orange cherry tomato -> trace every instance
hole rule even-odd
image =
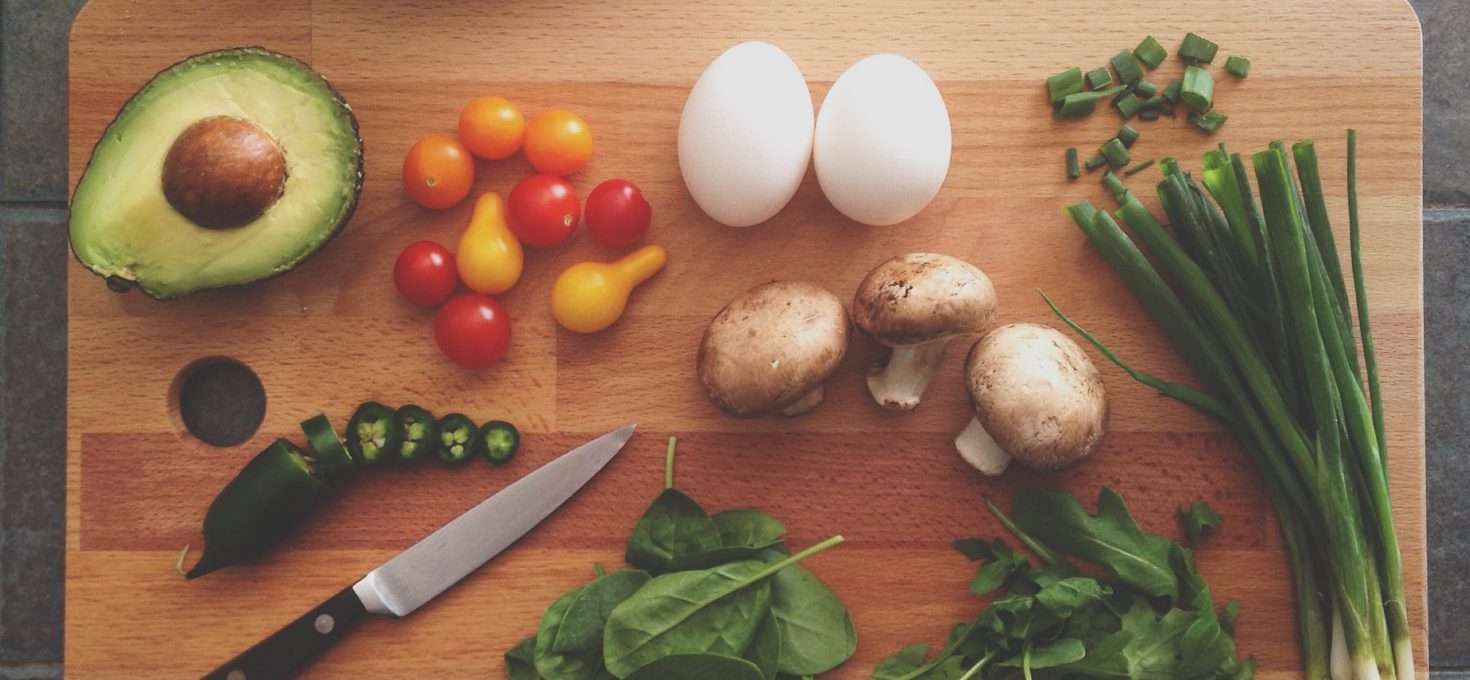
[[[582,169],[587,163],[592,151],[592,137],[587,124],[577,115],[565,110],[552,110],[540,114],[531,121],[525,132],[524,149],[527,160],[540,173],[563,177]]]
[[[471,154],[459,141],[448,135],[430,135],[420,140],[409,151],[403,164],[403,181],[405,190],[412,199],[421,206],[433,209],[444,209],[454,206],[468,196],[474,182],[474,163]]]
[[[503,98],[494,96],[484,96],[471,100],[461,111],[458,126],[458,138],[474,155],[491,160],[506,159],[520,149],[526,126],[523,115],[513,103]]]

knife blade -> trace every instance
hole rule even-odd
[[[204,677],[208,680],[262,680],[292,676],[369,614],[399,617],[408,615],[497,555],[541,522],[600,471],[624,446],[637,426],[628,425],[586,443],[535,470],[475,506],[373,570],[351,585]]]

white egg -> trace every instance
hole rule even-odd
[[[789,202],[805,175],[813,144],[814,109],[810,91],[794,61],[780,49],[765,42],[745,42],[730,48],[713,61],[696,82],[684,106],[679,128],[678,149],[680,169],[688,190],[701,209],[718,222],[735,227],[751,226],[769,220]]]
[[[814,159],[817,178],[824,193],[836,209],[857,222],[877,226],[897,224],[917,214],[935,197],[945,180],[951,156],[951,131],[948,111],[938,88],[924,70],[908,59],[891,53],[869,56],[850,67],[836,80],[822,104],[816,125]]]

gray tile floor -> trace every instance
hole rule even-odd
[[[64,388],[65,352],[66,44],[69,25],[83,0],[3,0],[0,4],[0,534],[0,680],[59,677],[62,652],[62,586],[64,519]],[[1470,480],[1470,459],[1462,456],[1470,437],[1470,400],[1462,385],[1470,380],[1470,306],[1463,304],[1470,292],[1470,182],[1470,80],[1470,44],[1463,39],[1470,29],[1470,0],[1412,0],[1425,28],[1425,279],[1431,617],[1431,662],[1438,680],[1470,680],[1470,625],[1464,624],[1465,608],[1455,604],[1470,595],[1470,536],[1460,529],[1470,525],[1470,504],[1464,504],[1464,488]]]

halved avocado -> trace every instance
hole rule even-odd
[[[362,184],[363,146],[351,108],[322,76],[297,59],[261,48],[237,48],[195,55],[158,73],[123,106],[96,146],[71,200],[70,243],[78,260],[116,290],[136,288],[157,299],[175,298],[205,289],[249,283],[288,272],[330,240],[351,218]]]

